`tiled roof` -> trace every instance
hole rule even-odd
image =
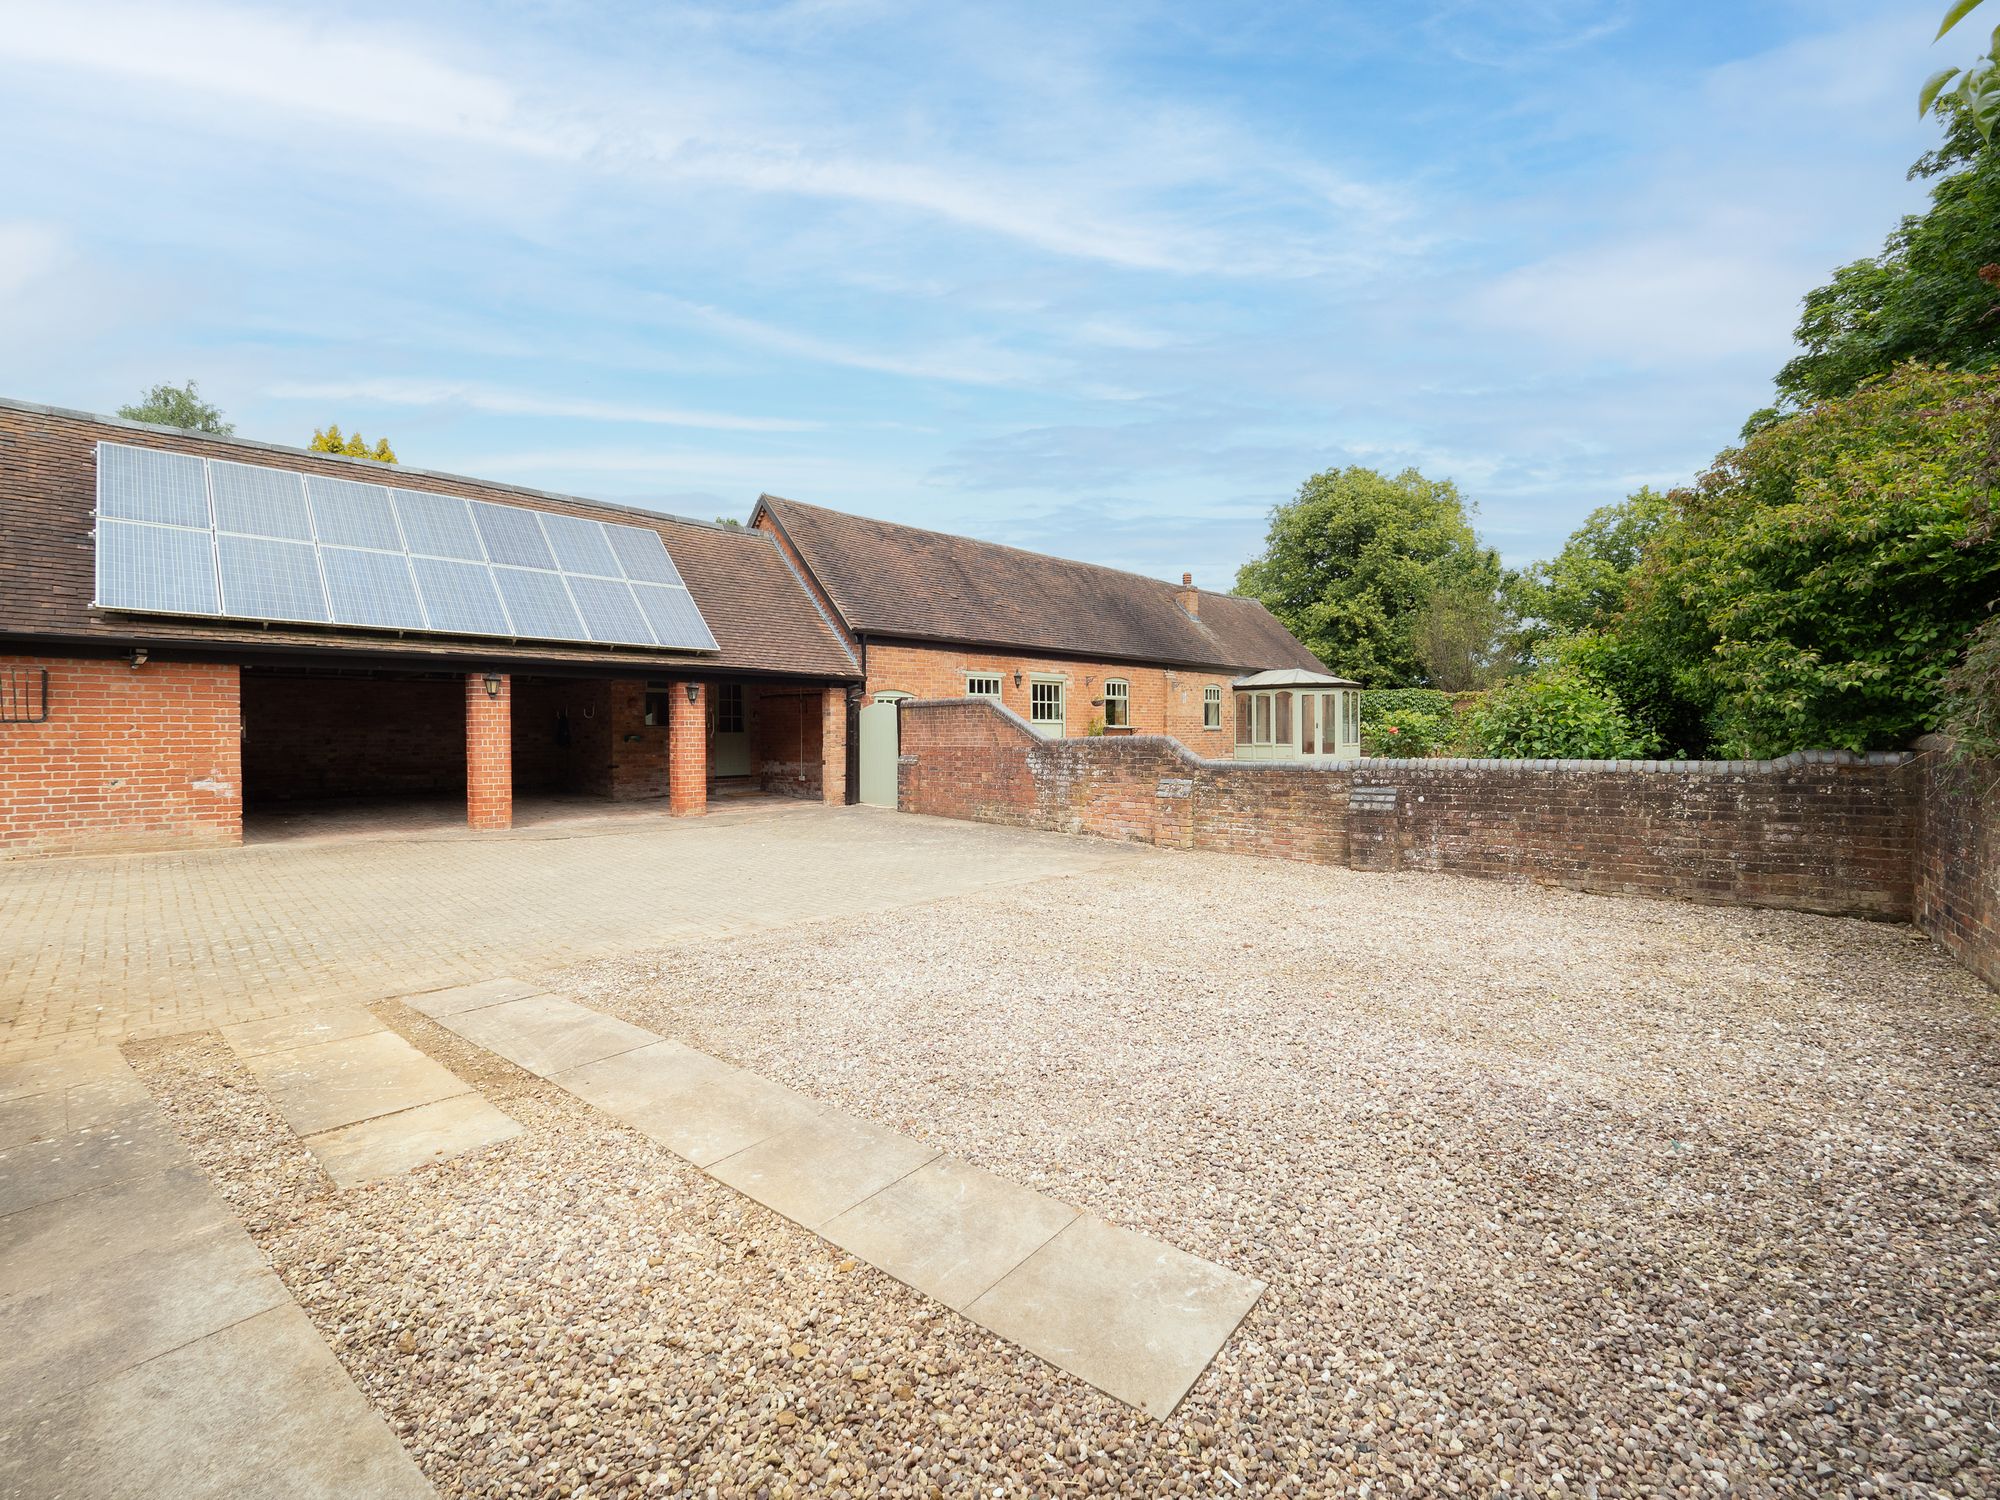
[[[791,541],[850,629],[866,635],[1020,648],[1025,650],[1170,665],[1221,666],[1240,672],[1283,667],[1326,668],[1256,601],[1199,590],[1198,619],[1181,608],[1174,585],[1144,576],[1000,545],[867,518],[767,495],[759,503]]]
[[[12,636],[213,647],[238,645],[409,658],[661,668],[672,665],[852,680],[859,676],[856,662],[772,538],[749,528],[726,528],[624,507],[403,467],[392,468],[260,443],[198,435],[0,400],[0,629],[0,641]],[[698,655],[421,635],[401,636],[336,627],[272,626],[106,612],[92,608],[95,444],[111,441],[428,490],[657,529],[718,642],[718,652]]]

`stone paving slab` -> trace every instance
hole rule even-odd
[[[539,995],[456,1013],[448,1018],[453,1031],[532,1072],[545,1077],[657,1042],[656,1034],[554,995]]]
[[[277,1052],[258,1053],[244,1058],[292,1129],[302,1137],[470,1092],[470,1086],[393,1032],[384,1031]]]
[[[239,1056],[248,1057],[365,1035],[387,1029],[370,1011],[358,1006],[338,1005],[221,1027],[225,1040]]]
[[[419,1165],[519,1136],[522,1126],[478,1094],[466,1094],[306,1137],[304,1143],[337,1185],[345,1188],[371,1180],[400,1175]]]
[[[45,1058],[0,1065],[0,1100],[11,1100],[44,1093],[56,1087],[130,1076],[129,1067],[114,1047],[97,1046],[58,1053]]]
[[[288,1500],[413,1500],[436,1493],[388,1429],[366,1403],[302,1311],[290,1301],[14,1417],[0,1449],[0,1496],[33,1496],[43,1500],[228,1500],[281,1496]]]
[[[707,1170],[719,1180],[805,1228],[817,1230],[829,1220],[939,1157],[940,1152],[891,1130],[832,1108],[825,1108],[806,1124],[766,1139],[713,1163]]]
[[[435,1018],[546,993],[543,988],[518,979],[501,978],[404,997],[402,1003],[424,1015]]]
[[[226,1326],[290,1301],[288,1292],[240,1227],[231,1222],[181,1240],[144,1249],[0,1300],[0,1386],[23,1406],[76,1390]]]
[[[952,1157],[941,1157],[821,1226],[820,1232],[828,1240],[960,1312],[1079,1217],[1077,1209]],[[1039,1353],[1045,1352],[1033,1343],[1016,1340]]]
[[[0,1216],[167,1168],[185,1161],[184,1152],[173,1130],[148,1106],[146,1113],[91,1130],[67,1131],[0,1152]]]
[[[110,1184],[0,1217],[0,1298],[30,1289],[69,1274],[105,1264],[152,1246],[162,1246],[230,1224],[232,1219],[211,1194],[206,1176],[190,1164]]]
[[[417,1497],[433,1493],[383,1422],[374,1414],[202,1172],[193,1166],[143,1085],[115,1052],[0,1075],[9,1086],[38,1088],[49,1120],[58,1100],[66,1129],[9,1156],[0,1174],[12,1210],[0,1214],[0,1500],[192,1500],[228,1496]]]
[[[660,1039],[569,1068],[552,1068],[580,1035],[622,1042],[654,1035],[618,1021],[609,1033],[580,1020],[574,1003],[544,997],[438,1015],[439,1023],[514,1060],[863,1260],[1156,1418],[1168,1416],[1262,1292],[1262,1285],[1153,1239],[1082,1216],[1077,1209],[671,1040]]]
[[[963,1310],[969,1318],[1001,1336],[1032,1349],[1104,1391],[1164,1421],[1262,1294],[1262,1283],[1090,1215],[1080,1216]]]

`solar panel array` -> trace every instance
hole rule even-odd
[[[141,612],[712,651],[717,644],[656,531],[484,501],[113,443],[98,444],[96,602],[100,607]]]

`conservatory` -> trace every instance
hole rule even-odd
[[[1360,757],[1360,684],[1347,679],[1300,669],[1262,671],[1232,682],[1235,707],[1235,758],[1245,761],[1354,759]]]

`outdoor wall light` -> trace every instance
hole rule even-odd
[[[697,700],[699,689],[698,684],[692,681],[687,681],[684,686],[687,704],[693,705]]]
[[[503,680],[499,674],[490,672],[485,674],[483,679],[485,690],[489,698],[498,698]]]
[[[129,659],[131,668],[136,669],[146,664],[149,659],[149,649],[139,645],[131,650]]]
[[[1021,672],[1017,671],[1013,674],[1013,683],[1018,688],[1022,685],[1023,677]]]

